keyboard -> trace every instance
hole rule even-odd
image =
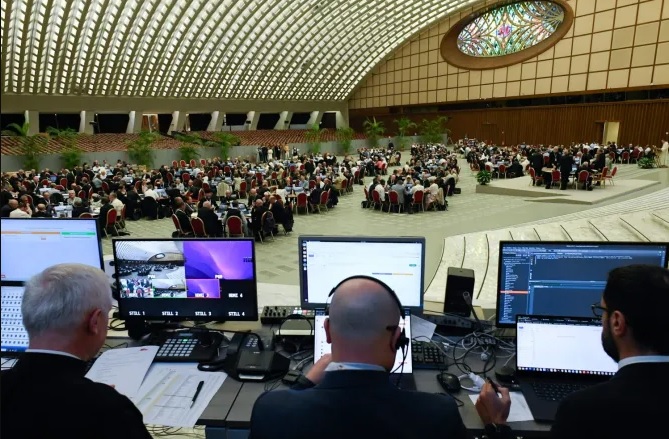
[[[277,325],[282,323],[285,319],[291,315],[301,315],[308,319],[313,320],[315,317],[315,310],[311,310],[303,309],[298,306],[264,306],[260,316],[261,324]]]
[[[586,384],[572,383],[541,382],[540,382],[532,382],[531,384],[536,396],[540,399],[550,401],[560,401],[570,394],[588,387]]]
[[[432,343],[419,341],[412,341],[412,356],[413,368],[418,369],[436,369],[434,370],[445,369],[447,366],[447,362],[446,355]]]
[[[223,339],[221,335],[217,333],[211,332],[207,334],[197,334],[187,331],[180,331],[176,332],[160,332],[151,334],[143,343],[145,345],[156,345],[160,347],[153,362],[208,362],[218,355],[218,349]]]

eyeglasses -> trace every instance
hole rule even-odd
[[[594,316],[598,317],[602,317],[603,313],[609,309],[602,307],[599,303],[595,303],[591,305],[592,313],[593,311]]]

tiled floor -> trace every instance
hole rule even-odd
[[[425,236],[427,240],[426,286],[430,284],[439,266],[444,250],[444,237],[495,229],[536,221],[548,221],[560,215],[575,213],[588,209],[635,198],[641,195],[654,192],[669,186],[669,169],[640,170],[636,165],[621,165],[617,178],[621,180],[630,179],[646,179],[660,182],[652,186],[593,206],[552,203],[534,203],[521,197],[484,194],[475,193],[476,181],[465,165],[458,185],[463,193],[449,198],[449,210],[442,212],[428,212],[411,215],[405,214],[390,214],[361,208],[362,186],[356,185],[353,192],[340,198],[338,206],[326,213],[295,216],[294,232],[287,236],[280,235],[274,240],[256,245],[258,282],[274,284],[298,285],[297,264],[297,238],[299,234],[391,236]],[[152,237],[169,238],[174,229],[170,218],[156,221],[142,220],[138,222],[128,221],[128,229],[131,233],[130,237]],[[111,256],[111,241],[103,238],[103,253]]]

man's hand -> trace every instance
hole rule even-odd
[[[325,354],[315,363],[306,375],[306,378],[315,384],[319,384],[325,374],[325,370],[332,360],[331,354]]]
[[[501,425],[505,424],[510,412],[511,402],[508,389],[500,387],[499,392],[502,397],[498,396],[490,383],[486,382],[482,388],[481,392],[475,406],[480,417],[484,424],[490,424]]]

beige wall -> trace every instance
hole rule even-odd
[[[669,83],[669,0],[568,0],[576,16],[573,26],[561,41],[537,57],[522,63],[494,70],[468,71],[449,65],[441,58],[439,47],[441,40],[451,26],[480,6],[495,3],[499,0],[488,0],[472,8],[467,8],[431,27],[400,48],[386,61],[381,63],[354,93],[348,103],[351,109],[462,101],[492,98],[501,98],[649,86]]]

